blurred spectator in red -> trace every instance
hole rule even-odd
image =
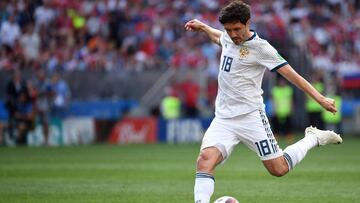
[[[215,101],[216,99],[218,86],[217,79],[213,77],[208,77],[207,82],[207,101],[210,108],[214,110],[215,106]]]
[[[200,94],[200,89],[199,84],[194,81],[193,77],[193,73],[189,71],[186,74],[184,81],[182,81],[179,85],[179,89],[183,105],[184,105],[184,116],[189,117],[195,117],[199,115],[198,102]]]

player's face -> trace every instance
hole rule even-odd
[[[245,25],[239,22],[235,22],[237,23],[226,23],[225,22],[224,27],[227,33],[230,37],[234,43],[234,44],[238,45],[249,38],[249,22]]]

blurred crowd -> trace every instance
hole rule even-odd
[[[346,1],[338,0],[329,0],[325,1],[316,1],[312,4],[310,4],[305,1],[299,1],[295,3],[289,14],[291,17],[289,23],[289,27],[298,45],[307,50],[312,57],[314,67],[320,69],[333,72],[334,71],[339,73],[340,75],[352,73],[360,71],[360,2],[353,0]]]
[[[0,55],[0,69],[28,68],[45,70],[51,72],[58,70],[91,70],[96,69],[115,70],[119,69],[139,71],[150,68],[159,68],[169,65],[176,67],[205,67],[205,57],[215,53],[206,53],[214,51],[202,50],[201,45],[194,49],[188,44],[203,44],[202,39],[183,36],[183,25],[186,20],[196,17],[213,22],[217,22],[218,5],[223,1],[206,1],[136,0],[132,1],[122,0],[81,0],[77,1],[69,0],[12,0],[0,2],[0,43],[2,47]]]
[[[188,33],[184,34],[183,26],[186,21],[193,18],[198,18],[215,27],[222,28],[218,22],[218,11],[228,0],[202,0],[195,1],[187,0],[93,0],[5,0],[0,2],[0,45],[0,69],[28,68],[35,69],[43,69],[50,72],[61,70],[65,71],[102,69],[107,70],[140,70],[166,67],[183,68],[207,68],[210,75],[215,75],[217,68],[217,56],[219,49],[209,43],[205,36]],[[342,72],[359,71],[360,33],[360,3],[355,0],[255,0],[246,2],[252,4],[253,27],[261,32],[265,38],[282,40],[291,32],[298,45],[308,50],[313,59],[315,67],[330,70],[334,70]]]
[[[111,72],[122,71],[134,71],[138,72],[156,69],[173,68],[179,70],[206,70],[206,82],[202,84],[189,74],[183,81],[173,81],[166,90],[166,97],[161,105],[162,109],[170,109],[174,107],[183,111],[168,112],[170,118],[181,116],[198,116],[203,104],[213,109],[217,86],[216,78],[220,48],[209,41],[206,35],[185,32],[183,25],[189,20],[196,18],[216,28],[222,28],[218,21],[219,9],[229,1],[227,0],[80,0],[3,0],[0,3],[0,70],[10,71],[14,73],[12,80],[7,84],[6,95],[7,108],[10,116],[9,124],[21,130],[30,128],[36,116],[42,121],[46,133],[48,112],[56,112],[57,104],[63,105],[70,95],[66,82],[60,78],[59,72],[84,70],[89,71],[98,70]],[[252,6],[252,27],[263,38],[282,43],[287,39],[291,39],[310,56],[314,68],[325,71],[329,71],[338,75],[360,72],[360,0],[243,0]],[[23,69],[33,74],[28,78],[22,78],[21,73]],[[20,125],[12,123],[16,120]],[[206,83],[206,87],[200,86]]]
[[[55,118],[62,118],[64,111],[69,103],[70,95],[70,90],[66,82],[62,80],[60,75],[54,73],[51,78],[47,77],[45,71],[39,69],[36,73],[36,77],[32,79],[24,79],[20,71],[14,70],[12,73],[12,78],[6,83],[4,106],[8,114],[7,127],[7,131],[9,135],[10,142],[13,142],[17,144],[26,144],[26,138],[29,132],[34,130],[37,122],[41,124],[45,139],[44,143],[48,144],[50,117]]]

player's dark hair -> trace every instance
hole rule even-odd
[[[232,2],[223,8],[221,10],[219,16],[219,20],[221,24],[230,23],[235,23],[239,22],[245,25],[247,22],[251,17],[250,10],[250,6],[242,1],[237,0]]]

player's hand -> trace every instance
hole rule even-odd
[[[330,98],[324,98],[323,101],[320,102],[321,106],[323,106],[323,108],[324,108],[328,111],[333,113],[334,115],[337,111],[335,104],[335,100]]]
[[[184,26],[187,31],[190,31],[199,32],[203,31],[202,28],[204,25],[205,24],[200,21],[196,19],[194,19],[189,21],[184,25],[186,26]]]

